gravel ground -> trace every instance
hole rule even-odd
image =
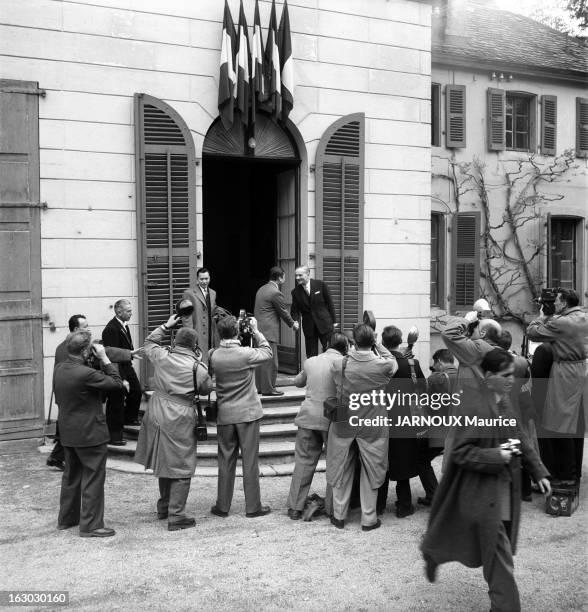
[[[208,514],[216,492],[216,478],[194,478],[188,508],[197,518],[196,528],[168,533],[165,522],[156,519],[157,482],[153,477],[108,470],[106,481],[106,524],[118,532],[112,539],[79,538],[76,528],[58,532],[56,525],[61,474],[44,466],[45,457],[35,453],[0,456],[4,484],[1,502],[0,555],[3,561],[0,579],[0,590],[69,590],[71,610],[302,610],[469,611],[488,610],[489,603],[481,569],[468,569],[456,563],[440,567],[438,582],[431,586],[424,578],[418,544],[426,525],[428,510],[419,508],[414,516],[400,520],[387,511],[380,529],[364,534],[360,528],[358,511],[353,512],[344,530],[336,530],[325,518],[308,523],[290,521],[284,513],[290,477],[262,478],[262,499],[274,509],[268,517],[246,519],[240,478],[236,482],[236,492],[231,515],[224,520]],[[515,568],[523,605],[526,611],[587,610],[587,494],[583,490],[579,508],[571,518],[546,516],[541,496],[535,496],[532,503],[523,503],[522,525]],[[324,474],[318,474],[312,491],[324,492]],[[413,480],[413,496],[423,494],[417,479]]]

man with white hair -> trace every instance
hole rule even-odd
[[[128,382],[128,392],[121,390],[109,394],[106,406],[106,415],[110,438],[109,444],[120,446],[126,445],[123,435],[124,425],[140,425],[138,418],[142,394],[140,383],[132,364],[128,362],[119,364],[119,371],[122,379]],[[119,299],[114,305],[115,316],[105,327],[102,333],[102,339],[104,346],[122,348],[134,351],[133,341],[128,323],[132,316],[132,307],[130,301],[126,299]]]
[[[336,319],[335,308],[327,285],[322,281],[310,278],[310,270],[308,266],[299,266],[295,271],[296,286],[291,293],[292,297],[291,314],[292,318],[297,321],[301,318],[306,348],[306,357],[318,356],[318,342],[320,338],[323,351],[326,351],[329,340],[333,330]]]

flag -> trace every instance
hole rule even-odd
[[[267,107],[275,119],[281,116],[281,88],[279,51],[277,43],[277,24],[275,6],[275,0],[272,0],[272,4],[266,46],[264,56],[264,69],[265,85],[266,89],[264,99],[268,101]]]
[[[218,103],[219,114],[224,127],[227,131],[232,127],[234,112],[234,88],[236,83],[235,66],[235,58],[234,53],[236,45],[236,35],[231,14],[227,1],[225,1],[220,60]]]
[[[255,2],[254,25],[251,56],[251,122],[255,123],[255,116],[257,101],[263,101],[265,93],[263,71],[263,41],[259,10],[258,0]]]
[[[243,7],[243,1],[241,0],[240,6],[237,41],[237,55],[236,96],[237,110],[240,111],[242,123],[247,126],[249,123],[249,113],[250,61],[248,30]]]
[[[287,119],[289,114],[293,107],[293,95],[294,91],[293,72],[293,65],[290,24],[287,0],[284,0],[284,3],[278,33],[278,45],[280,57],[281,79],[282,117],[284,123]]]

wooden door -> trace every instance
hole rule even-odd
[[[40,437],[43,433],[44,408],[43,401],[43,357],[41,299],[40,220],[38,116],[38,83],[0,80],[0,399],[0,441]]]
[[[291,292],[295,285],[295,274],[297,250],[296,219],[296,170],[294,169],[277,174],[277,243],[276,247],[278,265],[283,268],[286,274],[286,280],[282,288],[286,305],[289,311],[292,303]],[[278,345],[279,371],[290,374],[296,374],[299,370],[298,334],[281,321],[280,326],[280,341]]]

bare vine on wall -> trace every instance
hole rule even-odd
[[[444,203],[454,216],[465,203],[471,204],[482,212],[481,247],[481,296],[487,299],[497,320],[508,320],[524,325],[529,315],[538,312],[534,302],[540,294],[543,283],[541,263],[543,255],[547,253],[546,232],[529,231],[533,223],[539,224],[554,203],[563,200],[565,196],[545,187],[550,184],[570,182],[573,171],[578,168],[573,150],[567,150],[562,154],[547,161],[533,154],[516,159],[501,162],[501,173],[489,172],[486,164],[476,157],[470,162],[460,162],[447,158],[448,168],[447,174],[434,174],[434,177],[448,182],[450,187],[449,196],[451,201]],[[431,322],[432,329],[440,329],[444,323],[443,317]]]

